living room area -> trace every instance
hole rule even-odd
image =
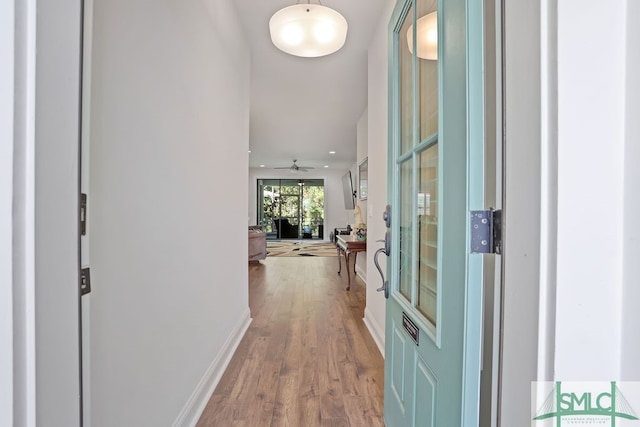
[[[342,178],[346,173],[351,172],[354,187],[357,168],[355,164],[352,171],[347,168],[334,169],[324,168],[320,172],[310,171],[299,178],[282,178],[280,173],[259,168],[249,168],[249,199],[248,226],[261,226],[266,235],[266,240],[302,240],[329,241],[335,228],[344,228],[354,223],[354,210],[345,208]]]
[[[322,240],[324,236],[324,179],[257,179],[257,225],[261,226],[266,235],[266,240],[295,239],[317,239]]]

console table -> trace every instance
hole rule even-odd
[[[336,235],[336,244],[338,255],[338,259],[339,267],[338,274],[341,274],[341,262],[340,257],[341,253],[344,254],[346,266],[346,270],[348,281],[348,285],[346,290],[350,290],[350,283],[349,260],[352,252],[354,255],[354,275],[356,265],[357,253],[366,251],[366,241],[358,240],[352,236],[348,235]]]

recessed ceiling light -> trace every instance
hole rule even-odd
[[[334,154],[337,152],[333,151],[329,151],[329,154]]]
[[[251,153],[251,150],[248,150],[248,153]]]
[[[324,165],[324,168],[328,168],[329,166],[328,165]]]
[[[263,164],[260,165],[261,168],[266,166]]]

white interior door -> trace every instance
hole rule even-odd
[[[36,425],[76,426],[81,424],[80,385],[80,350],[78,229],[79,107],[81,1],[63,0],[58,2],[37,2],[37,13],[35,37],[36,62],[35,115],[35,266],[36,394]]]

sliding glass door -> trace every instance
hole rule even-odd
[[[258,195],[257,212],[258,224],[262,225],[267,234],[267,239],[323,239],[324,229],[324,180],[320,179],[297,180],[293,179],[258,179],[257,183]]]

